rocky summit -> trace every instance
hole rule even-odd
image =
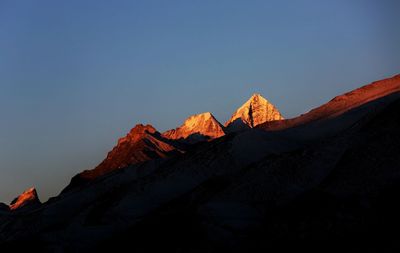
[[[209,112],[193,115],[186,119],[183,124],[179,127],[175,129],[170,130],[163,133],[163,136],[169,139],[184,139],[196,137],[202,137],[206,139],[214,139],[225,135],[224,128],[213,115]]]
[[[229,120],[225,123],[225,127],[227,127],[238,124],[238,122],[242,123],[247,126],[251,128],[256,127],[256,126],[266,122],[280,120],[284,119],[283,117],[276,107],[258,93],[254,93],[248,101],[243,104],[240,108],[235,111]]]
[[[37,194],[36,189],[32,187],[28,189],[21,194],[10,203],[9,208],[11,211],[15,211],[21,209],[25,209],[30,207],[32,208],[37,206],[41,204]]]
[[[75,187],[109,173],[113,171],[133,165],[142,163],[146,161],[168,157],[170,155],[182,152],[179,145],[163,137],[153,126],[149,125],[137,124],[126,136],[119,139],[116,146],[108,153],[106,158],[94,169],[84,171],[73,177],[70,184],[63,191],[67,191]]]
[[[162,137],[161,135],[153,126],[149,125],[138,124],[124,137],[119,139],[117,145],[108,154],[105,160],[95,168],[95,171],[106,171],[109,169],[116,169],[125,167],[134,164],[157,158],[161,158],[166,157],[169,152],[176,150],[174,146]]]

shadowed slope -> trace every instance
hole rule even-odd
[[[212,252],[216,251],[249,252],[308,250],[310,252],[320,252],[321,248],[328,252],[352,252],[367,251],[378,252],[385,249],[389,252],[398,252],[399,248],[395,231],[400,224],[399,214],[400,206],[396,200],[400,190],[400,157],[396,154],[400,153],[400,100],[397,100],[363,124],[355,131],[345,131],[341,135],[331,139],[325,139],[292,151],[274,155],[269,155],[257,162],[232,173],[215,176],[158,209],[150,213],[139,223],[103,242],[99,249],[121,250],[131,244],[131,238],[138,238],[136,248],[141,252],[150,252],[163,249],[172,252],[179,250],[187,252]],[[162,246],[150,243],[156,239],[162,241]],[[196,234],[196,237],[188,236],[187,231]],[[170,231],[172,225],[175,229]]]

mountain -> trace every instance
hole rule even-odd
[[[314,122],[332,119],[353,109],[374,101],[376,101],[386,96],[400,91],[400,75],[396,75],[396,76],[371,83],[349,92],[334,98],[327,103],[306,113],[292,119],[281,120],[272,122],[265,122],[258,127],[268,130],[281,130],[296,127]]]
[[[125,137],[119,139],[116,146],[110,151],[105,159],[95,168],[91,170],[87,170],[77,175],[72,179],[70,185],[63,191],[66,191],[76,186],[104,175],[118,169],[120,169],[147,161],[161,158],[165,158],[171,155],[177,154],[182,152],[179,145],[170,141],[161,135],[153,126],[149,125],[138,124],[133,128],[130,131]]]
[[[199,114],[193,115],[186,119],[183,124],[179,127],[165,132],[163,136],[168,139],[178,140],[181,139],[196,142],[203,140],[212,139],[218,138],[225,135],[224,128],[216,119],[210,112],[207,112]]]
[[[130,165],[158,158],[163,158],[167,157],[169,153],[177,150],[177,148],[170,142],[163,137],[153,126],[138,124],[124,137],[118,140],[117,145],[108,154],[105,160],[94,169],[94,172],[102,174],[107,171],[120,168],[126,167]]]
[[[128,248],[138,252],[164,251],[169,252],[274,252],[278,251],[337,252],[399,252],[398,236],[394,232],[400,225],[400,205],[397,200],[400,190],[400,88],[400,79],[396,77],[374,83],[374,87],[365,87],[361,95],[358,90],[338,97],[346,98],[348,107],[333,107],[329,104],[321,106],[330,109],[317,114],[323,117],[281,129],[267,130],[262,124],[244,131],[236,132],[190,146],[181,154],[137,163],[124,168],[116,169],[70,191],[66,191],[35,209],[23,210],[17,215],[0,215],[0,248],[2,252],[27,250],[42,252],[99,252],[124,251]],[[148,138],[147,134],[159,136],[156,131],[148,128],[136,141]],[[178,143],[161,136],[174,147]]]
[[[266,122],[280,120],[284,119],[276,107],[258,93],[254,93],[248,101],[243,104],[240,108],[235,111],[231,117],[225,124],[226,128],[232,127],[236,129],[241,128],[245,126],[252,128]]]
[[[39,199],[35,188],[29,188],[11,202],[9,206],[10,210],[13,211],[30,208],[34,208],[40,206],[41,203]]]

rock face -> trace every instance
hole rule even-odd
[[[178,147],[179,145],[163,137],[153,126],[149,125],[138,124],[124,137],[119,139],[116,146],[110,151],[105,159],[95,168],[91,170],[86,170],[76,175],[72,178],[70,183],[62,192],[62,194],[98,178],[116,170],[155,159],[168,157],[182,152],[182,150]]]
[[[13,211],[24,208],[24,209],[30,207],[35,207],[41,204],[40,200],[39,199],[35,188],[31,188],[25,191],[11,202],[9,207],[11,211]]]
[[[284,119],[276,107],[259,94],[256,93],[245,103],[238,109],[236,111],[232,116],[225,124],[226,127],[233,126],[237,127],[242,121],[246,125],[251,128],[256,127],[256,126],[266,122],[280,120]]]
[[[86,179],[92,179],[103,175],[114,170],[158,158],[165,158],[171,153],[179,152],[180,150],[171,142],[163,137],[153,126],[149,125],[138,124],[124,137],[118,140],[117,144],[108,154],[105,160],[102,161],[95,169],[82,172],[79,176]]]
[[[199,114],[193,115],[186,119],[184,123],[178,128],[167,131],[163,134],[166,138],[175,140],[178,139],[185,139],[190,138],[198,140],[204,139],[214,139],[225,135],[224,128],[215,118],[210,112],[206,112]]]

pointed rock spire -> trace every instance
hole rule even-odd
[[[280,120],[284,119],[276,107],[258,93],[254,93],[251,98],[238,109],[236,111],[232,116],[225,124],[226,128],[232,124],[238,125],[238,120],[248,126],[252,128],[263,123],[270,121]]]

